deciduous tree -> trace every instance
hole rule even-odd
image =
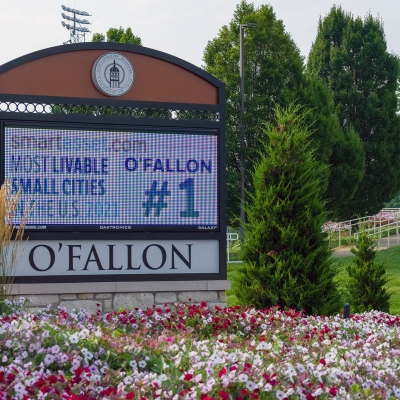
[[[353,129],[361,139],[365,153],[365,174],[356,191],[353,200],[343,205],[342,213],[348,216],[372,214],[378,211],[384,203],[394,197],[400,186],[400,131],[399,118],[396,113],[397,107],[396,93],[399,64],[396,56],[388,53],[382,21],[369,14],[364,18],[355,18],[340,7],[333,7],[325,19],[320,19],[317,36],[310,53],[307,68],[307,75],[321,77],[333,93],[334,111],[344,132],[348,134]],[[345,151],[341,156],[345,156]]]
[[[309,122],[313,121],[311,136],[317,149],[316,155],[319,160],[332,166],[330,177],[325,186],[326,196],[331,200],[328,204],[329,209],[336,213],[340,201],[349,199],[357,186],[363,171],[363,162],[359,163],[358,151],[362,153],[362,147],[352,132],[344,134],[334,113],[334,106],[330,92],[322,79],[314,76],[305,77],[303,73],[303,61],[298,48],[284,28],[283,22],[277,19],[271,6],[263,5],[257,8],[243,0],[237,7],[232,20],[229,25],[222,27],[217,37],[208,42],[204,54],[205,70],[226,83],[226,131],[228,221],[229,225],[238,225],[240,210],[240,81],[239,68],[239,38],[240,24],[249,23],[257,23],[257,27],[245,29],[244,52],[245,67],[244,116],[243,120],[245,149],[245,187],[248,194],[253,193],[251,176],[255,164],[260,158],[260,141],[263,137],[261,121],[274,121],[274,108],[278,105],[285,107],[294,100],[310,108],[310,112],[306,117]],[[343,162],[347,165],[350,172],[345,176],[346,184],[350,179],[351,185],[343,185],[340,191],[335,190],[343,177],[337,172],[343,169]],[[340,149],[348,158],[344,158],[337,154],[336,148]]]
[[[107,31],[106,35],[99,33],[94,33],[92,38],[92,42],[104,42],[107,37],[107,42],[114,42],[128,44],[138,45],[142,46],[141,38],[137,36],[133,35],[131,28],[128,27],[126,30],[121,27],[119,28],[111,28]]]

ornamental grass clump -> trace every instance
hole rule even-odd
[[[323,192],[327,177],[327,167],[316,160],[310,137],[311,133],[304,121],[306,113],[296,106],[291,106],[286,110],[276,109],[276,125],[265,124],[265,140],[260,161],[253,174],[255,193],[247,209],[247,221],[242,256],[246,266],[239,269],[239,277],[232,288],[241,304],[262,308],[278,305],[284,308],[300,309],[309,314],[331,314],[338,311],[341,307],[339,295],[334,283],[335,271],[332,265],[326,234],[321,228],[327,219],[323,197]]]
[[[20,257],[20,246],[23,236],[27,218],[28,210],[25,210],[21,219],[19,226],[16,228],[14,224],[14,220],[17,212],[20,192],[13,193],[11,182],[5,181],[0,190],[0,313],[5,305],[4,300],[10,293],[14,277],[15,268]]]

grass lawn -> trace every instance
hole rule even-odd
[[[391,297],[390,313],[393,315],[400,315],[400,246],[396,246],[385,250],[378,251],[376,260],[378,263],[382,262],[385,264],[389,278],[388,286]],[[333,257],[333,261],[338,268],[338,274],[337,279],[339,283],[345,278],[345,265],[352,260],[353,256],[343,257],[337,258]],[[233,282],[238,276],[237,271],[241,264],[233,264],[228,264],[227,270],[228,272],[228,279]],[[227,305],[237,305],[238,303],[236,296],[235,296],[230,289],[227,293]]]

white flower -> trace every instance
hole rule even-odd
[[[248,376],[245,374],[239,374],[238,378],[239,382],[247,382],[248,380]]]
[[[271,384],[267,383],[264,387],[264,391],[271,391],[273,387],[272,386]]]
[[[246,388],[251,391],[254,391],[257,387],[256,383],[253,382],[249,380],[246,383]]]
[[[299,363],[296,364],[298,370],[299,370],[300,373],[304,373],[305,371],[305,369],[303,365]]]
[[[168,377],[164,374],[160,374],[162,375],[159,375],[158,379],[162,382],[168,380]]]
[[[93,357],[93,353],[89,352],[91,351],[86,351],[84,354],[85,361],[86,360],[91,360]]]
[[[145,360],[140,360],[138,364],[140,368],[145,368],[147,364]]]
[[[270,350],[272,348],[272,344],[271,343],[267,343],[263,341],[261,342],[260,342],[256,348],[258,350]]]
[[[46,354],[44,361],[45,365],[47,366],[53,363],[55,359],[55,357],[54,356],[50,354]]]
[[[368,382],[364,382],[362,385],[363,390],[365,390],[369,389],[370,385]]]
[[[400,388],[395,388],[394,386],[393,391],[396,398],[400,398]]]
[[[97,366],[93,364],[89,367],[89,369],[92,373],[97,374],[99,373],[99,370]]]
[[[286,395],[283,391],[279,390],[276,393],[276,398],[280,400],[283,400],[286,396]]]
[[[77,334],[73,334],[69,336],[69,339],[70,343],[76,344],[77,342],[78,344],[79,338]]]
[[[137,364],[136,360],[131,360],[129,364],[132,369],[137,369]]]
[[[59,353],[61,349],[59,345],[55,345],[51,348],[51,352],[54,354],[58,354]]]
[[[131,385],[133,383],[133,379],[132,376],[126,376],[123,380],[123,382],[127,385]]]
[[[312,395],[315,397],[317,397],[323,393],[323,390],[320,388],[319,388],[313,392]]]
[[[17,394],[17,395],[21,397],[27,393],[27,390],[26,392],[25,387],[21,382],[17,382],[13,387],[13,388]]]
[[[169,349],[171,350],[169,351],[178,351],[179,349],[178,345],[176,344],[172,344]]]

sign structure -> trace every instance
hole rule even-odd
[[[198,134],[194,132],[139,132],[129,131],[121,132],[83,129],[39,128],[32,126],[11,126],[5,125],[5,177],[11,181],[14,194],[20,190],[19,208],[16,223],[20,221],[27,203],[32,209],[26,229],[57,230],[129,230],[156,229],[201,230],[218,228],[218,181],[217,136],[213,134]]]
[[[95,85],[100,92],[110,96],[121,96],[126,93],[131,89],[134,79],[134,70],[132,65],[126,57],[118,53],[107,53],[98,58],[93,66],[92,73],[92,78]]]
[[[141,47],[111,43],[84,43],[46,49],[20,58],[0,67],[0,123],[1,179],[10,181],[13,193],[21,193],[15,223],[20,224],[26,205],[32,208],[24,235],[28,240],[15,273],[15,283],[138,281],[226,279],[225,231],[224,88],[222,83],[197,67],[169,55]],[[43,70],[59,73],[36,74],[34,79],[26,80],[27,73]],[[79,69],[67,68],[79,58]]]

